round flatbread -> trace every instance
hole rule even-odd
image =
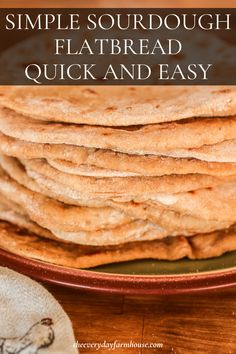
[[[173,155],[174,158],[165,158],[164,156],[144,155],[125,154],[108,150],[92,148],[85,148],[80,146],[61,144],[52,144],[34,143],[14,138],[6,135],[0,132],[0,150],[2,154],[16,157],[29,159],[36,158],[43,158],[54,161],[57,160],[71,162],[77,165],[90,165],[102,168],[107,168],[112,166],[116,168],[120,171],[128,171],[134,173],[144,174],[144,172],[151,174],[156,174],[157,170],[168,171],[172,168],[176,170],[180,163],[183,171],[194,163],[198,163],[197,168],[206,168],[210,166],[208,170],[215,171],[221,170],[219,166],[223,166],[223,169],[230,172],[234,166],[227,165],[205,164],[199,164],[198,161],[188,161],[192,158],[209,162],[221,162],[236,163],[236,140],[229,140],[213,145],[205,145],[199,148],[193,148],[163,152],[167,157]]]
[[[228,116],[236,114],[236,91],[234,87],[188,86],[167,87],[163,86],[137,87],[110,86],[95,87],[63,86],[37,87],[2,87],[0,91],[0,103],[5,106],[26,115],[35,117],[42,120],[81,124],[109,126],[127,126],[140,124],[144,125],[149,124],[173,121],[195,117],[205,117]]]
[[[146,200],[159,193],[176,193],[189,191],[202,188],[210,187],[222,184],[228,181],[235,181],[236,175],[221,177],[197,174],[181,175],[175,175],[156,177],[128,177],[124,178],[120,177],[108,178],[98,178],[81,176],[63,173],[52,167],[44,160],[35,159],[33,160],[20,160],[25,167],[29,176],[37,180],[38,174],[58,182],[64,185],[74,189],[81,193],[81,197],[88,198],[101,198],[110,199],[120,197],[129,198],[130,196],[139,197]]]
[[[220,143],[226,140],[235,139],[236,123],[235,117],[227,118],[216,118],[194,119],[185,121],[142,126],[136,126],[124,128],[105,127],[69,124],[63,124],[34,120],[5,108],[0,108],[0,131],[5,134],[11,137],[35,143],[52,144],[63,144],[81,146],[91,148],[109,149],[111,150],[134,154],[150,154],[159,155],[166,152],[181,149],[198,148],[204,145],[208,145]]]
[[[187,257],[191,259],[202,259],[220,256],[226,252],[236,250],[236,233],[235,228],[220,231],[207,234],[201,234],[188,238],[182,236],[167,238],[162,240],[128,243],[123,245],[106,247],[78,246],[71,244],[65,244],[56,241],[44,239],[24,229],[20,229],[9,223],[0,221],[0,247],[8,251],[25,257],[39,260],[58,265],[75,268],[87,268],[109,263],[127,261],[137,259],[146,259],[150,258],[154,259],[175,260]]]

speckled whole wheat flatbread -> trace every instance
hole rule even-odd
[[[21,206],[23,210],[31,219],[42,227],[51,231],[54,235],[63,240],[70,241],[76,243],[98,245],[113,244],[143,239],[151,239],[164,237],[169,233],[160,227],[147,221],[139,220],[132,221],[132,218],[126,216],[121,212],[111,208],[104,209],[100,208],[95,209],[89,208],[80,208],[61,204],[38,193],[31,192],[30,190],[18,184],[1,171],[0,180],[0,188],[1,194],[11,201]],[[96,226],[96,219],[99,224],[105,226],[109,221],[103,213],[107,211],[114,219],[113,228],[107,229]],[[125,222],[119,224],[118,217],[123,214]]]
[[[2,221],[0,224],[0,247],[15,254],[30,258],[63,266],[75,268],[87,268],[109,263],[127,261],[137,259],[143,259],[150,258],[154,259],[175,260],[187,257],[191,259],[202,259],[220,256],[226,252],[236,250],[236,233],[235,228],[220,231],[207,234],[201,234],[188,238],[182,236],[178,237],[173,237],[155,241],[140,242],[128,243],[123,245],[106,247],[76,246],[72,244],[63,244],[59,242],[51,240],[46,240],[28,231]]]
[[[205,188],[194,190],[184,193],[175,193],[177,194],[164,193],[156,196],[147,201],[142,202],[155,207],[155,202],[160,206],[164,205],[164,206],[181,214],[185,214],[190,215],[208,220],[230,220],[236,223],[236,216],[235,212],[236,208],[236,180],[233,182],[225,183],[219,186]]]
[[[57,121],[82,124],[113,126],[160,123],[194,117],[230,116],[236,114],[236,91],[235,87],[213,87],[209,86],[167,87],[154,86],[148,87],[122,87],[118,86],[106,87],[80,87],[64,86],[56,87],[50,86],[50,90],[46,87],[34,87],[2,87],[0,91],[0,103],[5,106],[29,116],[33,115],[38,118],[50,121]]]
[[[175,236],[181,233],[187,236],[191,235],[191,231],[189,235],[188,235],[187,231],[175,230],[171,232],[149,222],[145,222],[141,220],[137,220],[120,226],[116,228],[104,230],[98,230],[90,232],[89,231],[67,232],[57,230],[56,218],[54,216],[53,223],[50,224],[51,217],[45,225],[46,214],[42,221],[42,214],[38,213],[34,214],[34,207],[32,207],[35,203],[33,201],[31,208],[29,205],[22,204],[22,197],[26,192],[22,189],[20,190],[16,190],[16,197],[12,203],[12,195],[9,193],[5,195],[10,199],[10,203],[5,197],[5,201],[8,207],[3,209],[0,214],[0,218],[4,220],[16,223],[19,227],[27,227],[30,231],[37,232],[38,235],[52,239],[56,238],[63,241],[77,243],[85,245],[110,245],[119,244],[132,241],[160,239],[169,236]],[[26,209],[26,215],[19,211],[18,206],[16,209],[14,205],[19,205],[20,202],[22,206],[22,210]],[[36,221],[39,222],[40,227],[28,218],[27,214]],[[0,178],[0,189],[3,194],[6,191],[2,189],[2,182]],[[35,196],[42,204],[42,200],[36,195]],[[42,206],[46,209],[46,200]],[[52,232],[50,233],[44,228],[45,226]],[[210,228],[211,221],[209,219],[208,223]],[[4,187],[9,191],[9,184],[7,189],[5,185]],[[17,197],[21,192],[21,198]],[[47,205],[47,211],[50,206],[51,205]],[[15,204],[16,201],[19,204]],[[3,201],[3,206],[5,205]]]
[[[141,219],[146,219],[152,222],[156,223],[160,226],[168,229],[170,233],[175,231],[179,233],[180,230],[184,236],[192,235],[198,233],[204,233],[229,227],[235,222],[221,218],[218,219],[215,215],[215,219],[205,219],[186,214],[182,214],[170,209],[157,205],[154,206],[147,203],[133,202],[126,203],[112,201],[111,205],[123,211],[129,215]]]
[[[104,88],[64,88],[47,92],[44,88],[19,88],[0,89],[0,127],[3,149],[17,157],[26,169],[21,173],[17,160],[12,159],[12,165],[2,156],[1,163],[3,168],[0,172],[0,192],[7,202],[0,201],[0,219],[17,224],[20,228],[5,222],[0,222],[0,247],[12,251],[14,243],[19,254],[70,267],[89,267],[107,263],[144,258],[170,259],[191,258],[209,258],[236,249],[235,213],[236,177],[234,164],[216,163],[223,160],[235,162],[236,102],[236,89],[210,87],[178,88],[164,88],[151,87],[146,96],[143,89],[129,88]],[[86,199],[92,204],[86,207]],[[158,156],[143,156],[150,153]],[[18,209],[20,204],[22,208],[22,214]],[[83,198],[84,206],[79,205]],[[205,163],[200,159],[213,162]],[[16,142],[20,148],[18,152]]]
[[[0,180],[0,193],[7,198],[20,205],[25,209],[31,218],[33,220],[37,222],[42,226],[48,228],[55,226],[62,231],[69,232],[80,231],[78,230],[90,231],[109,227],[112,228],[132,221],[132,219],[121,212],[109,207],[105,208],[94,208],[78,207],[71,205],[66,205],[43,195],[37,192],[34,192],[13,180],[1,169]]]
[[[174,168],[178,163],[176,158],[172,159],[165,159],[163,156],[157,157],[153,155],[142,155],[124,154],[110,150],[80,147],[80,146],[61,144],[50,144],[34,143],[14,138],[6,135],[0,132],[0,152],[3,154],[16,157],[29,159],[34,158],[43,158],[53,160],[61,160],[71,162],[80,165],[91,165],[103,168],[111,167],[115,165],[119,170],[133,172],[142,174],[146,171],[151,174],[156,173],[156,165],[163,169],[164,162],[168,164],[166,168]],[[167,157],[172,155],[178,158],[195,158],[203,161],[218,162],[232,162],[236,163],[236,140],[230,140],[212,145],[205,145],[197,149],[186,149],[164,152]],[[180,159],[184,170],[189,164],[192,165],[192,161]],[[209,164],[212,171],[218,170],[218,165]],[[232,169],[229,166],[223,165],[225,170]],[[197,168],[203,168],[199,164]],[[193,162],[198,164],[198,160]]]
[[[206,220],[214,219],[223,220],[231,220],[234,224],[236,221],[236,181],[233,183],[226,183],[222,185],[210,188],[200,189],[192,191],[186,193],[170,194],[166,194],[160,195],[152,199],[152,201],[148,201],[148,205],[155,207],[155,202],[159,205],[164,205],[171,210],[173,210],[182,214],[186,214],[202,218]]]
[[[204,188],[222,184],[228,181],[236,181],[236,175],[222,177],[198,174],[180,175],[173,175],[157,177],[128,177],[124,178],[120,177],[108,178],[98,178],[68,174],[61,172],[47,164],[45,160],[37,159],[31,160],[20,160],[26,168],[28,174],[33,178],[37,179],[37,171],[46,178],[54,180],[78,191],[85,197],[115,198],[120,196],[129,197],[130,196],[143,198],[144,200],[156,195],[158,193],[175,193],[184,192],[201,188]]]
[[[0,131],[5,134],[12,137],[36,143],[65,144],[96,148],[107,149],[128,153],[141,154],[160,154],[166,151],[178,149],[198,148],[204,145],[214,144],[228,140],[235,139],[236,123],[235,117],[225,118],[215,118],[195,119],[178,122],[123,128],[118,128],[93,126],[70,124],[63,124],[34,120],[8,109],[0,108]]]
[[[214,162],[210,163],[188,158],[183,159],[179,158],[161,157],[150,155],[132,155],[120,153],[109,150],[96,149],[65,145],[56,145],[32,143],[12,138],[0,133],[0,151],[4,154],[21,158],[46,158],[51,165],[63,171],[70,173],[77,172],[76,174],[98,176],[114,176],[114,171],[116,168],[116,176],[135,175],[157,176],[157,175],[196,173],[194,172],[215,175],[226,175],[235,174],[236,170],[236,163],[222,163]],[[235,145],[235,162],[236,160],[236,142],[230,141],[221,143],[225,145],[221,149],[218,145],[214,145],[217,150],[219,155],[223,149],[229,157],[221,156],[221,159],[234,159],[234,154],[233,150]],[[188,150],[182,153],[188,154]],[[206,149],[206,146],[199,149]],[[216,156],[215,151],[211,152]],[[205,154],[210,159],[206,151]],[[110,175],[108,167],[111,171]]]
[[[220,222],[228,222],[228,226],[235,222],[235,215],[234,211],[235,205],[235,179],[234,182],[225,183],[219,186],[219,189],[213,187],[192,191],[191,189],[190,193],[175,194],[173,195],[156,193],[156,198],[155,196],[145,199],[145,196],[141,195],[139,199],[134,197],[134,202],[138,202],[138,206],[131,208],[126,208],[131,211],[131,215],[128,211],[128,215],[141,219],[147,219],[164,227],[160,220],[163,210],[167,208],[178,213],[182,216],[185,215],[199,218],[203,221],[204,219],[209,222],[209,227],[213,220]],[[150,205],[150,201],[159,203],[160,206],[151,204],[152,212],[150,216],[145,208]],[[119,202],[116,205],[112,199],[112,195],[107,195],[110,200],[108,205],[115,206],[120,206]],[[145,211],[143,214],[143,209],[137,214],[136,212],[140,203],[142,204]],[[41,185],[42,179],[38,180],[38,176],[36,173],[36,181]],[[35,161],[25,161],[26,164],[33,162],[35,167]],[[177,201],[183,198],[183,203]],[[39,170],[42,171],[42,165],[38,165],[40,166]],[[169,222],[164,225],[165,229]],[[156,212],[158,216],[156,219],[155,214]],[[133,210],[135,210],[135,214],[132,214]],[[184,230],[183,226],[180,230]],[[57,179],[60,179],[57,174]],[[171,198],[171,204],[169,202]],[[34,172],[33,176],[35,176]],[[72,183],[71,186],[73,188]]]
[[[104,206],[108,206],[122,211],[132,220],[138,219],[143,220],[147,220],[166,230],[171,234],[175,235],[180,233],[188,236],[198,232],[207,232],[228,227],[233,224],[236,218],[230,219],[230,215],[216,213],[213,217],[213,220],[209,219],[197,218],[192,215],[193,211],[188,209],[191,215],[177,213],[167,207],[164,203],[170,204],[170,202],[178,200],[178,194],[171,195],[159,194],[157,198],[154,198],[155,205],[153,207],[153,200],[145,201],[133,201],[122,203],[111,200],[106,200]],[[39,192],[51,197],[56,200],[60,200],[69,204],[81,206],[81,200],[76,200],[77,204],[75,203],[75,199],[71,200],[65,196],[65,186],[57,184],[57,191],[50,189],[41,191],[41,184],[39,184],[28,176],[24,168],[16,159],[7,157],[1,157],[0,162],[1,166],[10,177],[21,185],[32,190],[34,192]],[[186,198],[191,200],[190,201],[189,205],[195,201],[195,195],[191,192],[186,194]],[[213,187],[211,190],[210,197],[217,199],[217,190],[215,193]],[[95,207],[99,207],[95,200],[87,202],[83,201],[83,204],[88,205],[95,202]],[[162,201],[162,206],[156,204],[156,199],[158,198]],[[202,206],[202,202],[200,197],[198,211]],[[39,222],[42,218],[38,219],[39,215],[34,215]],[[208,189],[204,192],[208,194]],[[74,209],[71,216],[75,213]],[[14,195],[11,197],[17,199]],[[70,213],[69,209],[66,213]],[[227,183],[225,188],[228,188]],[[47,199],[43,202],[46,203]],[[59,234],[63,237],[62,233]]]
[[[64,240],[82,244],[98,245],[113,244],[143,239],[163,238],[169,233],[160,227],[149,222],[141,220],[134,220],[130,217],[126,217],[123,213],[111,208],[101,208],[97,209],[87,208],[79,208],[61,204],[51,199],[43,197],[41,194],[32,192],[28,189],[19,185],[2,172],[0,179],[0,189],[3,195],[15,203],[20,204],[30,218],[41,226],[50,230],[56,236]],[[118,217],[123,215],[122,222]],[[86,222],[86,212],[88,217]],[[96,220],[100,225],[96,223]]]
[[[66,204],[96,208],[101,207],[105,207],[110,206],[107,200],[96,198],[97,199],[91,198],[87,199],[79,192],[75,190],[50,179],[45,179],[42,175],[37,175],[37,180],[32,178],[27,174],[23,165],[17,159],[13,157],[6,156],[0,155],[0,165],[9,176],[20,184],[28,188],[34,192],[38,192],[53,199],[60,201]]]
[[[125,213],[128,220],[144,220],[155,224],[158,228],[158,233],[156,237],[161,237],[160,228],[168,231],[168,235],[172,235],[183,234],[187,236],[202,232],[207,232],[228,227],[232,224],[232,220],[226,218],[224,219],[217,217],[216,220],[205,220],[201,218],[197,218],[190,215],[180,214],[159,206],[155,205],[155,208],[144,203],[132,203],[134,202],[119,203],[112,200],[107,200],[105,205],[119,210]],[[47,209],[54,206],[49,201],[41,196],[40,185],[29,177],[23,167],[16,159],[7,157],[0,157],[0,163],[5,172],[14,180],[21,185],[34,192],[40,192],[41,208]],[[56,224],[58,229],[62,229],[61,222],[56,219],[57,214],[52,218],[53,224],[50,219],[45,225],[45,219],[38,209],[35,215],[35,208],[37,208],[37,203],[33,202],[34,208],[30,208],[27,203],[25,212],[29,214],[33,219],[37,221],[43,226],[49,227],[54,234],[66,240],[76,240],[82,242],[81,235],[70,232],[67,235],[63,225],[63,232],[55,230]],[[59,184],[56,191],[48,190],[48,195],[44,189],[43,193],[57,200],[61,200],[61,192],[58,192]],[[64,212],[66,219],[70,215],[69,204],[67,208],[67,213],[62,209],[58,215],[59,219]],[[23,208],[21,200],[17,193],[9,196],[16,202],[20,202]],[[73,208],[70,217],[76,216],[76,208]],[[105,234],[100,234],[99,242],[103,242]],[[61,201],[71,204],[69,197]],[[18,193],[24,193],[24,190],[18,187]],[[91,233],[87,232],[87,236],[91,241]],[[119,239],[120,243],[124,239],[121,234]],[[61,191],[65,192],[65,187],[61,186]],[[97,235],[93,233],[93,238],[95,241]],[[81,207],[79,199],[77,205]],[[76,204],[72,199],[72,205]],[[84,208],[88,212],[90,208]],[[115,231],[120,229],[115,229],[113,235],[115,235]],[[129,223],[128,227],[133,226]],[[67,227],[72,228],[71,224]],[[80,213],[81,208],[77,210]],[[77,230],[81,228],[79,226]],[[37,193],[32,195],[37,195]],[[114,242],[118,240],[117,238]]]
[[[227,140],[220,143],[215,144],[211,145],[204,145],[197,149],[192,148],[184,149],[177,149],[174,151],[168,151],[163,155],[179,158],[193,158],[205,161],[212,162],[236,162],[236,140]]]
[[[58,240],[50,231],[44,228],[43,228],[36,223],[31,220],[28,216],[24,214],[21,208],[16,204],[8,200],[4,197],[0,196],[0,220],[8,222],[17,226],[24,229],[27,229],[28,231],[38,235],[38,236],[43,237],[49,239],[56,239]]]
[[[47,162],[53,167],[62,172],[83,176],[102,177],[119,177],[142,176],[160,176],[174,174],[191,174],[196,173],[222,176],[227,175],[232,175],[236,174],[236,163],[224,163],[200,161],[196,159],[186,159],[166,157],[162,157],[147,155],[143,156],[123,154],[105,150],[104,152],[101,150],[97,150],[89,160],[94,160],[94,164],[82,164],[77,164],[68,160],[52,159],[47,159]],[[98,165],[102,165],[104,167],[96,166]]]
[[[104,230],[89,232],[61,232],[51,227],[51,231],[48,230],[34,222],[23,211],[24,209],[14,202],[4,197],[0,196],[0,219],[13,223],[20,227],[26,228],[31,232],[36,233],[37,235],[51,239],[55,239],[59,241],[77,243],[85,245],[104,245],[119,244],[131,241],[161,239],[167,236],[175,236],[181,234],[188,236],[192,235],[196,230],[188,233],[186,228],[183,232],[177,228],[172,230],[172,235],[170,230],[165,230],[162,228],[152,224],[139,221],[138,220],[132,223],[110,230]],[[211,221],[208,219],[208,228],[206,227],[202,230],[207,231],[212,230]],[[18,201],[17,197],[15,201]]]

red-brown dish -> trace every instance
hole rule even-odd
[[[189,268],[189,271],[195,265],[186,260],[185,263],[175,262],[179,267],[173,275],[172,270],[164,269],[166,265],[159,261],[159,274],[153,274],[156,262],[148,261],[143,261],[139,264],[134,262],[127,262],[116,266],[112,265],[89,270],[82,270],[62,267],[47,263],[22,257],[0,249],[0,264],[11,268],[38,280],[73,288],[104,292],[127,294],[164,294],[189,293],[234,286],[236,285],[235,253],[230,253],[222,257],[213,260],[201,261],[200,262],[195,272],[190,272],[181,274],[180,269]],[[144,267],[147,271],[145,275],[137,272],[144,273],[141,269],[143,268],[142,262],[144,262]],[[201,262],[205,262],[205,266],[201,267]],[[117,274],[120,269],[124,274]],[[149,271],[152,264],[153,271]],[[217,268],[217,264],[222,266]],[[160,274],[162,272],[167,274]]]

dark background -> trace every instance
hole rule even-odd
[[[157,13],[163,16],[169,13],[195,13],[199,14],[208,13],[231,13],[231,30],[211,30],[207,31],[199,30],[186,31],[181,28],[173,31],[164,28],[156,31],[140,31],[137,37],[149,39],[151,43],[155,43],[156,39],[160,38],[161,43],[168,38],[175,38],[181,41],[183,45],[183,52],[176,56],[146,55],[118,55],[114,56],[110,55],[102,56],[95,55],[71,56],[63,55],[55,57],[53,46],[52,31],[23,30],[19,31],[15,30],[9,31],[0,29],[0,85],[35,85],[35,82],[31,81],[25,77],[25,67],[32,62],[41,66],[45,63],[64,63],[67,67],[71,64],[96,63],[95,77],[99,80],[81,80],[75,81],[68,79],[63,81],[56,79],[51,81],[39,79],[45,85],[151,85],[162,85],[166,84],[177,85],[236,85],[236,42],[236,9],[135,9],[116,9],[93,9],[93,13],[144,13]],[[195,80],[182,80],[180,76],[173,80],[157,80],[157,64],[168,63],[170,68],[170,75],[174,70],[176,63],[180,65],[185,76],[187,75],[187,66],[192,63],[197,64],[213,64],[208,73],[208,80],[203,81],[201,76]],[[131,64],[147,64],[153,68],[153,74],[148,80],[133,80],[127,75],[125,80],[115,80],[111,77],[105,81],[101,79],[104,75],[110,63],[119,73],[120,64],[125,64],[129,69]],[[117,31],[117,29],[107,31],[99,30],[89,31],[83,36],[81,31],[57,31],[53,38],[71,38],[76,47],[80,48],[80,44],[88,35],[97,38],[118,38],[135,38],[137,31]],[[4,23],[5,13],[28,13],[35,17],[39,13],[75,13],[74,9],[27,9],[5,9],[0,12],[0,23]],[[23,55],[16,46],[25,39],[30,37],[31,42]],[[81,19],[86,18],[91,11],[87,9],[79,10]],[[43,41],[48,41],[46,45],[41,45],[39,50],[39,43]],[[223,45],[217,46],[217,40],[221,39]],[[198,39],[200,33],[201,38],[200,43]],[[45,35],[51,36],[48,40]],[[47,44],[52,42],[52,47]],[[53,75],[53,70],[49,73]],[[44,32],[44,38],[41,37]]]

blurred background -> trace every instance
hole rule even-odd
[[[118,7],[116,8],[125,7],[135,7],[133,8],[142,7],[158,7],[168,8],[181,7],[203,7],[205,8],[208,7],[216,8],[223,7],[221,8],[228,7],[236,8],[236,1],[234,0],[173,0],[40,0],[1,0],[1,7],[7,7],[5,8],[14,7],[68,7],[77,7],[75,8],[84,7]]]
[[[214,5],[225,7],[236,7],[236,0],[201,0],[197,1],[189,0],[104,0],[46,0],[36,0],[33,2],[29,0],[1,0],[1,6],[7,8],[12,7],[21,8],[19,7],[28,8],[36,7],[41,8],[64,8],[62,7],[73,8],[89,7],[96,8],[116,8],[129,7],[137,9],[142,7],[165,8],[173,7],[174,8],[198,7],[211,7],[215,8]],[[228,62],[224,65],[226,58],[234,58],[234,54],[229,54],[225,47],[234,45],[232,50],[235,51],[235,38],[236,22],[235,18],[231,18],[231,24],[234,28],[230,31],[215,31],[213,39],[208,32],[203,33],[204,38],[198,37],[196,33],[194,39],[191,34],[178,34],[180,40],[187,44],[185,50],[184,56],[187,62],[201,62],[203,55],[207,63],[213,61],[207,58],[219,58],[218,63],[219,68],[213,76],[217,79],[221,72],[222,77],[226,77],[225,72],[222,72],[221,68],[227,69],[229,73],[229,77],[232,77],[232,66]],[[42,50],[38,50],[39,46],[35,46],[33,50],[28,51],[34,54],[36,58],[31,57],[31,53],[25,60],[18,60],[18,64],[10,61],[17,57],[10,53],[6,58],[5,62],[0,62],[2,68],[4,68],[3,74],[7,79],[8,84],[16,84],[16,81],[11,81],[9,73],[13,72],[12,67],[20,67],[26,63],[40,62],[40,53],[42,53]],[[0,53],[3,54],[6,49],[31,36],[31,31],[7,31],[7,34],[4,30],[0,32]],[[200,47],[196,52],[196,42],[205,42],[204,49],[201,44]],[[216,36],[221,37],[219,42],[215,43]],[[8,63],[10,66],[9,72],[5,71]],[[160,30],[158,33],[159,38],[163,37]],[[119,38],[119,34],[115,34],[113,38]],[[206,47],[210,54],[206,55]],[[169,57],[170,60],[175,59],[174,57]],[[95,34],[99,36],[99,31]],[[49,57],[46,62],[50,62]],[[214,50],[217,47],[219,51]],[[75,32],[75,37],[78,37]],[[167,35],[164,32],[164,37]],[[236,66],[233,63],[233,68]],[[43,59],[41,62],[45,62]],[[2,72],[1,79],[2,81]]]

